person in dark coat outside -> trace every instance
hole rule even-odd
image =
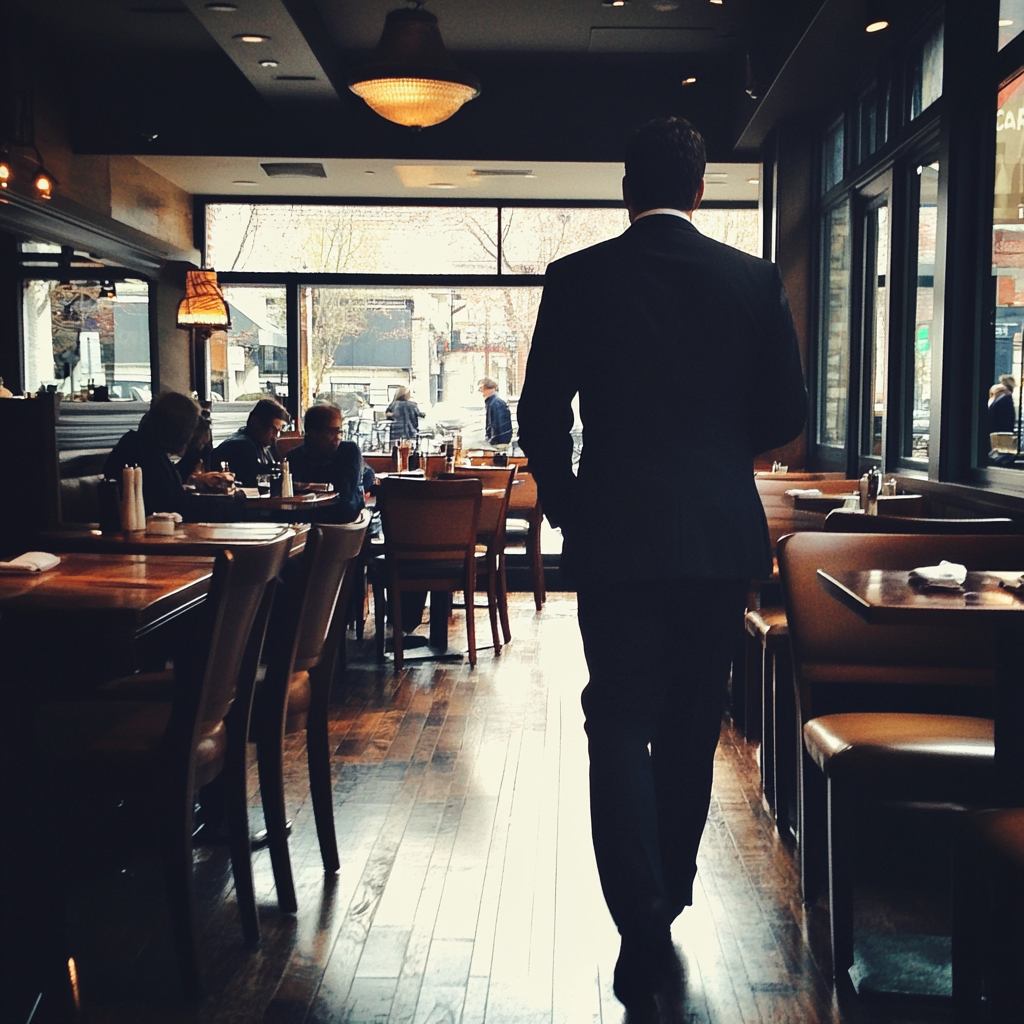
[[[416,439],[419,431],[419,420],[425,416],[416,402],[412,401],[411,394],[408,388],[403,386],[398,388],[394,399],[388,406],[385,414],[387,419],[392,421],[390,435],[392,442],[403,439]]]
[[[549,521],[563,531],[563,565],[577,583],[579,621],[590,678],[582,698],[589,744],[592,835],[603,894],[621,938],[613,985],[631,1023],[682,1019],[682,970],[671,939],[670,923],[691,903],[697,851],[708,813],[713,770],[731,662],[750,580],[771,575],[772,554],[765,514],[754,482],[753,457],[791,441],[804,428],[807,400],[796,334],[779,272],[774,265],[707,238],[690,221],[704,193],[705,146],[700,134],[682,118],[650,122],[627,145],[623,191],[631,225],[622,235],[549,264],[518,409],[519,438]],[[614,468],[627,466],[644,484],[642,527],[623,538],[609,540],[608,494]],[[639,450],[619,411],[643,409],[650,435],[673,443]],[[573,471],[573,401],[577,394],[584,435],[577,476]],[[655,398],[667,380],[674,390],[671,403]],[[730,380],[730,402],[721,402],[722,380]]]
[[[988,406],[989,432],[1012,433],[1016,431],[1016,421],[1017,417],[1013,399],[1013,392],[1016,386],[1015,378],[1010,375],[1001,375],[998,382],[990,389]]]
[[[509,408],[505,400],[497,395],[497,382],[488,376],[479,381],[478,391],[484,395],[486,415],[485,422],[485,433],[488,443],[499,450],[505,450],[512,439],[512,422]]]

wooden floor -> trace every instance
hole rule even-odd
[[[336,744],[336,814],[342,865],[337,876],[323,876],[305,785],[304,751],[297,741],[288,751],[292,854],[299,902],[296,916],[278,914],[267,852],[254,855],[264,940],[257,950],[242,949],[225,848],[196,851],[208,997],[199,1005],[179,1001],[154,866],[130,859],[116,866],[84,859],[72,892],[72,930],[82,1014],[86,1024],[267,1022],[271,1024],[610,1024],[623,1018],[610,986],[618,942],[600,893],[589,836],[586,751],[578,696],[586,678],[572,595],[553,595],[538,616],[528,595],[513,595],[513,641],[498,657],[481,650],[478,667],[426,664],[395,675],[372,664],[372,639],[353,646],[347,689],[336,693],[333,727]],[[828,978],[827,917],[822,907],[804,913],[792,856],[761,809],[754,752],[726,726],[719,751],[712,811],[703,842],[695,901],[672,930],[686,967],[688,1019],[694,1022],[915,1022],[951,1020],[945,1005],[911,1000],[862,1000],[848,990],[836,995]]]

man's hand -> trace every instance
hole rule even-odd
[[[233,489],[235,480],[234,474],[229,472],[194,473],[190,479],[200,493],[228,493]]]

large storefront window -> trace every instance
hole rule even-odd
[[[23,352],[26,386],[34,391],[42,387],[58,392],[72,400],[150,401],[151,381],[148,283],[141,280],[26,280],[23,289]]]
[[[980,395],[982,448],[990,450],[989,461],[1004,465],[1014,465],[1014,457],[1020,448],[1019,387],[1021,380],[1021,341],[1024,328],[1024,74],[1020,74],[999,91],[995,128],[995,172],[992,255],[992,273],[995,278],[995,313],[991,352],[992,380],[984,382],[986,394]]]
[[[850,373],[850,290],[851,268],[850,205],[845,203],[825,214],[822,241],[822,305],[819,385],[818,444],[841,449],[846,445],[849,415]]]

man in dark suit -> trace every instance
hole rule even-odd
[[[679,971],[668,928],[692,897],[697,850],[708,812],[713,768],[731,661],[749,579],[770,576],[772,559],[766,520],[753,479],[753,457],[792,440],[804,426],[807,402],[795,331],[777,267],[702,236],[689,220],[703,196],[705,157],[703,138],[686,121],[672,118],[645,125],[628,144],[622,190],[632,226],[620,236],[550,264],[518,409],[519,442],[529,457],[546,515],[563,533],[563,567],[577,583],[579,622],[591,678],[583,694],[590,754],[592,832],[603,893],[622,939],[614,986],[632,1021],[658,1020]],[[572,469],[572,399],[577,395],[585,437],[577,477]],[[640,482],[634,507],[621,505],[622,478]],[[647,442],[638,445],[633,423],[642,410]]]

